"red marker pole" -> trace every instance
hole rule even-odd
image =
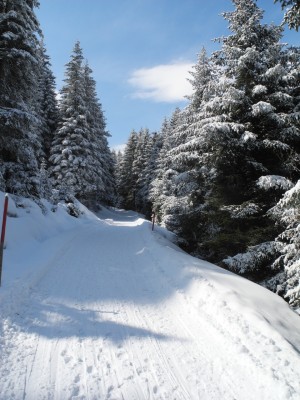
[[[1,285],[2,270],[3,256],[4,245],[6,226],[7,213],[8,205],[8,194],[6,194],[5,197],[3,214],[2,225],[1,237],[0,244],[0,287]]]

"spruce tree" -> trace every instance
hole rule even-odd
[[[215,262],[221,261],[222,257],[235,254],[251,245],[255,245],[274,238],[277,230],[266,212],[286,190],[286,186],[271,185],[276,176],[280,176],[282,182],[296,179],[300,161],[297,152],[298,131],[291,117],[294,111],[294,104],[289,83],[294,80],[288,66],[286,54],[279,42],[283,29],[270,25],[261,25],[262,13],[253,0],[234,0],[235,11],[223,14],[233,34],[221,39],[223,48],[212,56],[211,63],[214,74],[210,73],[204,61],[198,71],[199,76],[203,71],[208,79],[204,91],[194,91],[197,99],[197,93],[202,93],[202,100],[188,128],[187,142],[181,149],[181,153],[197,151],[194,168],[199,188],[204,183],[205,190],[196,190],[191,193],[190,200],[193,208],[198,208],[199,214],[198,224],[192,217],[190,225],[187,217],[181,225],[187,225],[186,234],[191,226],[198,226],[198,233],[193,228],[193,234],[198,240],[197,252]],[[253,267],[257,278],[267,273],[257,266]],[[198,83],[202,79],[195,79],[195,89]],[[193,165],[193,156],[189,158]],[[288,132],[295,132],[291,136]]]
[[[61,100],[59,105],[60,115],[59,123],[52,143],[50,160],[51,164],[51,172],[53,179],[55,188],[68,195],[73,195],[84,199],[86,194],[96,189],[90,182],[90,167],[93,163],[92,161],[93,153],[92,144],[90,140],[90,132],[88,122],[88,112],[86,103],[83,67],[83,55],[79,42],[76,42],[70,61],[66,66],[66,73],[65,84],[61,90]]]
[[[115,185],[116,192],[115,193],[115,197],[114,204],[115,206],[120,208],[122,204],[122,200],[121,196],[119,192],[119,188],[121,185],[121,175],[122,167],[123,155],[121,151],[112,150],[113,169],[113,173]]]
[[[169,120],[166,117],[163,122],[159,133],[160,139],[160,147],[157,159],[155,171],[152,180],[150,184],[149,194],[149,198],[153,205],[153,209],[156,214],[157,221],[161,223],[163,219],[163,214],[162,209],[164,202],[165,198],[164,194],[162,190],[163,186],[163,178],[165,173],[167,169],[167,154],[171,147],[171,129]]]
[[[154,178],[157,171],[159,155],[161,150],[163,141],[162,140],[162,134],[154,132],[150,138],[149,143],[149,152],[148,159],[146,163],[146,166],[143,173],[143,179],[142,186],[140,190],[143,199],[142,212],[146,217],[146,218],[150,219],[153,211],[153,204],[151,198],[151,184]]]
[[[107,139],[109,135],[106,129],[106,124],[101,104],[97,98],[96,83],[92,76],[92,71],[88,64],[83,62],[83,53],[78,41],[75,46],[69,62],[66,66],[66,75],[65,84],[61,91],[60,112],[60,120],[52,144],[50,160],[51,164],[51,171],[54,182],[54,187],[60,191],[62,197],[75,196],[87,206],[94,208],[101,202],[112,204],[115,196],[115,184],[113,174],[113,161]]]
[[[229,22],[234,34],[224,40],[223,52],[217,56],[217,61],[225,62],[227,67],[227,76],[235,79],[234,88],[242,93],[242,105],[232,116],[243,126],[240,141],[243,145],[243,150],[241,154],[245,156],[245,161],[242,167],[245,186],[242,179],[237,191],[244,195],[243,201],[234,201],[232,205],[225,199],[223,210],[228,211],[229,219],[227,225],[235,230],[232,237],[237,238],[236,231],[241,239],[241,246],[238,250],[242,250],[243,244],[258,247],[252,247],[252,253],[257,252],[256,261],[248,264],[244,264],[243,273],[253,279],[258,280],[273,274],[271,266],[273,246],[273,240],[276,235],[277,229],[266,213],[299,176],[299,144],[300,132],[294,117],[295,111],[295,99],[292,94],[295,87],[294,67],[299,68],[299,58],[291,69],[289,51],[284,49],[280,42],[283,28],[270,25],[261,25],[262,12],[252,0],[235,1],[236,7],[235,12],[223,14]],[[269,253],[269,257],[261,256],[261,243],[265,254]],[[225,265],[231,266],[227,259]]]
[[[164,225],[177,234],[180,234],[180,215],[186,211],[187,190],[186,186],[188,173],[184,170],[176,157],[174,152],[184,143],[186,138],[185,133],[186,133],[185,126],[187,115],[187,110],[174,109],[175,110],[169,121],[169,128],[164,139],[163,150],[166,154],[163,164],[164,164],[164,169],[161,181],[161,189],[163,194],[161,207],[162,219]]]
[[[192,95],[186,97],[190,100],[190,105],[196,113],[199,109],[203,100],[204,95],[208,88],[213,74],[211,67],[209,58],[208,58],[206,49],[203,47],[200,53],[199,52],[197,63],[193,67],[193,71],[190,71],[191,78],[187,80],[192,84],[193,91]]]
[[[136,194],[136,210],[143,213],[147,213],[145,206],[146,201],[146,194],[147,166],[150,158],[152,146],[152,139],[148,129],[141,129],[138,135],[137,141],[137,145],[135,155],[135,159],[133,163],[132,170],[133,178],[135,183],[133,189]]]
[[[274,218],[277,223],[284,227],[283,231],[275,240],[276,249],[279,254],[279,256],[272,265],[274,272],[277,272],[274,277],[265,282],[266,286],[286,298],[292,307],[300,308],[300,225],[299,221],[300,213],[300,179],[295,186],[285,193],[282,199],[269,211],[270,215]]]
[[[279,1],[281,4],[282,9],[286,9],[286,11],[284,15],[284,20],[288,25],[290,29],[296,29],[298,32],[298,29],[300,25],[300,4],[299,0],[274,0],[275,3]]]
[[[56,88],[54,75],[51,70],[50,58],[47,54],[43,41],[39,42],[39,52],[38,50],[40,68],[39,69],[39,76],[38,80],[39,86],[39,99],[38,105],[42,119],[42,139],[44,156],[46,161],[49,160],[51,144],[53,140],[54,133],[57,127],[58,121],[58,107],[55,88]]]
[[[39,75],[38,40],[40,33],[39,25],[33,9],[38,6],[38,2],[34,0],[0,0],[0,85],[1,89],[0,98],[0,126],[1,134],[0,141],[1,187],[7,191],[26,196],[39,196],[38,190],[39,184],[39,164],[38,160],[42,158],[41,117],[37,103],[39,89],[36,77]]]
[[[130,134],[128,141],[125,148],[123,157],[121,162],[120,169],[119,179],[117,183],[118,192],[120,197],[121,206],[127,209],[136,210],[136,193],[134,188],[135,186],[135,178],[132,171],[135,158],[138,138],[137,132],[133,130]]]
[[[221,39],[222,48],[208,60],[203,50],[200,55],[192,76],[194,91],[180,124],[172,136],[172,143],[177,144],[168,150],[165,159],[170,160],[165,172],[161,201],[159,207],[164,223],[183,237],[190,251],[218,263],[224,258],[267,241],[272,242],[278,232],[278,228],[266,213],[278,200],[290,184],[297,180],[299,168],[299,126],[297,120],[299,101],[297,89],[299,78],[299,58],[295,49],[291,52],[284,49],[280,42],[282,28],[261,23],[263,13],[252,0],[234,0],[235,10],[224,14],[232,34]],[[256,280],[273,273],[267,266],[271,264],[269,258],[252,265],[248,271],[242,271]]]
[[[107,204],[113,204],[115,196],[115,182],[113,174],[114,164],[112,156],[108,144],[108,140],[109,134],[106,129],[106,123],[103,111],[102,106],[97,97],[96,87],[96,83],[92,76],[92,71],[87,62],[84,68],[84,76],[85,98],[87,113],[87,119],[89,130],[90,142],[92,146],[92,164],[89,166],[90,170],[90,175],[89,179],[91,186],[95,188],[95,192],[87,195],[90,201],[99,202],[103,202]]]

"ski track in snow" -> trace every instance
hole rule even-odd
[[[33,282],[29,290],[16,294],[20,300],[9,306],[4,304],[1,309],[3,325],[0,340],[0,400],[68,400],[144,400],[244,400],[285,399],[296,400],[300,398],[300,369],[299,352],[263,321],[252,324],[253,319],[232,308],[229,299],[224,300],[214,282],[196,265],[202,262],[184,254],[151,230],[149,223],[133,215],[116,213],[120,219],[92,222],[68,233],[44,271]]]

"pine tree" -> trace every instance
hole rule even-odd
[[[60,112],[60,120],[52,144],[50,161],[52,164],[51,171],[54,181],[54,186],[65,196],[75,196],[87,206],[94,208],[101,202],[112,204],[115,196],[115,184],[113,174],[113,159],[108,144],[105,118],[102,110],[102,106],[97,97],[96,88],[96,83],[92,76],[92,71],[88,64],[84,64],[82,50],[78,41],[75,46],[69,62],[66,66],[66,75],[65,84],[61,91]]]
[[[164,165],[164,171],[162,177],[162,184],[163,202],[161,206],[162,218],[163,224],[169,229],[179,235],[180,235],[180,218],[181,214],[186,212],[187,202],[187,196],[190,188],[188,187],[189,173],[184,169],[176,156],[177,149],[186,141],[186,123],[188,114],[187,110],[183,110],[176,109],[173,114],[170,120],[169,130],[165,139],[164,145],[167,150]]]
[[[161,129],[159,133],[160,139],[160,147],[156,163],[156,168],[152,180],[150,184],[149,194],[149,198],[153,205],[153,209],[156,214],[157,220],[160,224],[163,220],[164,215],[163,214],[162,208],[165,201],[165,196],[163,192],[163,185],[165,173],[168,168],[167,156],[168,152],[171,148],[171,130],[170,121],[165,117]]]
[[[122,169],[123,155],[121,151],[116,152],[116,150],[112,150],[113,168],[113,172],[114,180],[116,187],[116,191],[115,195],[114,204],[115,206],[120,208],[122,205],[122,200],[121,196],[119,192],[119,188],[121,185],[121,175]]]
[[[87,111],[87,120],[89,128],[90,141],[92,145],[92,165],[90,165],[90,184],[96,188],[95,193],[91,193],[87,196],[92,200],[94,197],[94,202],[103,202],[107,204],[113,204],[115,196],[115,183],[113,174],[114,164],[111,152],[110,151],[107,138],[109,134],[106,129],[106,124],[102,106],[97,97],[96,87],[96,83],[92,76],[92,71],[86,62],[84,69],[85,102]]]
[[[93,164],[93,152],[87,116],[88,112],[86,105],[83,66],[83,55],[79,42],[76,42],[70,61],[66,66],[66,73],[65,84],[61,91],[60,112],[60,118],[58,128],[55,133],[51,149],[50,161],[52,165],[51,172],[54,182],[54,187],[62,192],[77,196],[84,199],[86,194],[91,192],[96,189],[91,183],[89,167]]]
[[[177,144],[168,150],[165,159],[170,160],[164,176],[165,184],[161,178],[160,213],[167,226],[183,237],[190,251],[218,263],[228,255],[233,255],[251,246],[259,245],[269,240],[271,244],[279,229],[266,213],[277,201],[290,183],[297,180],[299,168],[299,126],[297,120],[299,101],[297,87],[299,80],[299,59],[297,50],[285,50],[280,43],[282,28],[261,24],[262,12],[253,0],[234,0],[235,11],[223,14],[233,34],[221,39],[222,48],[209,59],[202,50],[192,76],[194,93],[178,127],[172,135],[172,142]],[[269,258],[260,266],[252,263],[248,273],[256,280],[272,272],[265,267],[271,263]]]
[[[136,210],[136,193],[134,189],[135,185],[135,178],[132,172],[133,164],[135,159],[137,146],[138,136],[137,132],[133,130],[130,135],[127,143],[125,148],[123,158],[120,166],[120,170],[119,179],[117,183],[117,188],[120,198],[121,206],[127,209]]]
[[[147,203],[146,194],[147,166],[150,159],[151,152],[152,146],[152,139],[148,129],[141,129],[138,135],[137,141],[137,145],[135,153],[135,158],[132,167],[132,172],[134,181],[134,185],[133,189],[135,193],[135,202],[136,210],[143,213],[148,213],[146,207],[146,201]]]
[[[55,79],[51,69],[50,59],[46,52],[43,41],[40,41],[38,52],[40,65],[38,82],[39,84],[39,92],[38,105],[42,119],[42,130],[43,152],[46,160],[49,161],[51,145],[58,122],[58,107],[56,98],[55,83]]]
[[[42,156],[42,141],[40,136],[41,124],[41,118],[36,100],[38,96],[38,83],[36,79],[39,71],[38,46],[38,38],[40,34],[40,28],[33,9],[39,5],[36,0],[1,1],[0,5],[0,85],[1,89],[0,98],[0,126],[1,134],[0,143],[1,179],[6,191],[26,196],[39,196],[38,190],[39,184],[39,165],[38,161]]]
[[[160,192],[159,188],[162,176],[164,170],[164,166],[163,161],[164,161],[167,150],[166,142],[165,138],[167,134],[169,127],[169,122],[167,118],[164,118],[162,125],[158,134],[160,139],[160,144],[158,153],[157,158],[155,172],[152,181],[150,185],[150,189],[149,196],[150,200],[154,203],[156,200]]]
[[[157,171],[159,155],[162,148],[163,141],[162,138],[162,134],[154,132],[150,138],[149,142],[148,159],[146,163],[146,166],[143,172],[143,179],[142,186],[140,190],[143,199],[142,212],[146,217],[146,218],[150,219],[153,211],[153,204],[151,198],[151,185]]]
[[[39,190],[40,198],[45,199],[51,200],[52,198],[52,186],[47,167],[46,161],[42,161],[40,168],[39,181]]]
[[[195,112],[199,109],[203,100],[205,93],[207,90],[212,79],[213,73],[207,53],[205,48],[203,47],[198,57],[197,63],[193,66],[193,71],[190,71],[191,78],[187,80],[191,83],[193,90],[193,94],[187,97],[190,101],[190,105]]]
[[[115,154],[116,164],[116,170],[118,194],[118,205],[127,209],[131,209],[139,212],[145,215],[149,220],[152,212],[152,202],[150,194],[152,180],[156,170],[158,157],[162,144],[161,136],[156,133],[150,134],[149,129],[140,129],[139,133],[132,131],[129,137],[124,153],[119,155]]]
[[[271,216],[275,219],[277,223],[284,227],[283,232],[275,239],[276,249],[280,254],[273,264],[273,270],[278,272],[274,277],[266,282],[267,287],[281,295],[287,299],[291,306],[300,308],[300,225],[299,221],[300,215],[300,179],[295,186],[285,193],[283,197],[269,212]]]
[[[277,229],[266,213],[289,187],[293,182],[297,181],[299,174],[299,145],[300,131],[294,121],[295,107],[295,100],[292,94],[295,82],[293,74],[294,66],[290,69],[289,51],[283,49],[279,41],[282,34],[282,28],[260,24],[262,13],[252,0],[235,1],[236,8],[234,12],[224,14],[235,34],[224,40],[223,51],[221,61],[226,60],[227,71],[235,80],[235,88],[242,92],[243,100],[243,106],[234,113],[234,118],[243,125],[240,141],[244,146],[243,152],[246,162],[243,166],[244,187],[242,181],[236,191],[245,195],[244,199],[230,203],[224,201],[223,210],[229,213],[228,225],[234,227],[233,221],[236,221],[236,231],[245,245],[252,246],[250,250],[253,254],[257,254],[255,262],[244,263],[243,273],[255,280],[261,279],[265,276],[273,274],[271,266],[273,247],[273,240],[276,235]],[[268,257],[261,256],[261,245],[264,254],[268,253]],[[225,265],[230,266],[231,262],[227,260]],[[299,67],[299,57],[296,63]],[[237,237],[234,231],[232,237]]]

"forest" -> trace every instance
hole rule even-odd
[[[74,204],[75,197],[91,209],[97,209],[101,204],[138,211],[149,218],[154,212],[157,222],[176,234],[178,244],[186,251],[195,256],[212,262],[262,285],[284,297],[292,307],[300,307],[300,48],[282,44],[283,26],[263,23],[263,12],[254,0],[233,0],[234,11],[222,13],[231,31],[228,36],[215,39],[220,45],[218,50],[209,55],[205,49],[200,49],[197,62],[190,74],[190,81],[194,90],[185,108],[175,110],[171,117],[165,119],[159,132],[150,132],[146,128],[131,132],[124,153],[111,151],[108,144],[109,135],[101,102],[98,98],[92,69],[86,61],[80,43],[76,42],[66,67],[64,85],[58,97],[50,60],[44,45],[42,31],[34,10],[39,5],[37,0],[24,0],[12,1],[0,0],[0,190],[14,195],[33,198],[38,204],[41,197],[50,200],[54,205],[61,201],[67,202],[71,215],[78,216],[79,212]],[[290,28],[299,26],[299,9],[293,7],[285,14],[291,20]],[[292,4],[282,1],[283,8]]]

